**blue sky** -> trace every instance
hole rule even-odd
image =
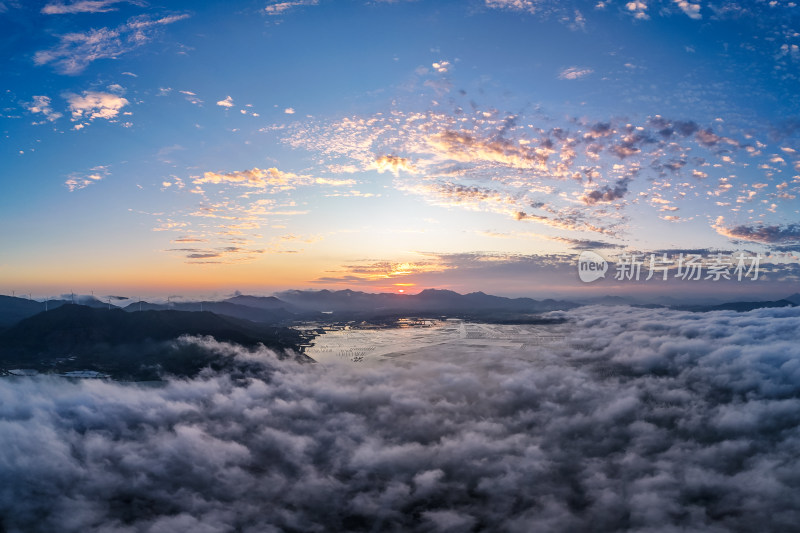
[[[683,251],[763,254],[765,267],[762,284],[702,284],[707,291],[780,294],[796,287],[800,228],[797,196],[800,191],[800,16],[795,2],[566,2],[521,0],[377,2],[311,1],[222,3],[87,0],[72,2],[0,2],[3,87],[0,95],[2,212],[0,270],[5,292],[59,293],[68,290],[225,293],[236,289],[257,292],[303,287],[414,291],[429,287],[531,295],[600,291],[696,292],[702,285],[579,283],[574,266],[579,251],[593,249],[612,259],[625,252],[678,254]]]

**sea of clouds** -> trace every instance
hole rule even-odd
[[[517,357],[485,350],[469,352],[433,347],[410,359],[370,365],[317,365],[280,361],[267,350],[250,351],[206,339],[181,339],[239,359],[245,366],[224,374],[209,371],[194,380],[170,380],[162,387],[52,378],[0,379],[0,531],[106,531],[110,532],[443,531],[565,532],[570,531],[797,531],[800,523],[800,308],[767,309],[748,312],[693,313],[623,307],[588,307],[562,314],[573,326],[564,344],[545,347],[534,357]]]

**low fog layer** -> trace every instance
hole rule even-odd
[[[603,307],[561,312],[576,325],[565,346],[542,348],[541,357],[529,360],[491,353],[444,353],[435,346],[412,360],[371,365],[302,365],[278,360],[267,351],[251,351],[205,339],[183,339],[243,360],[251,370],[234,375],[207,373],[191,381],[174,380],[162,387],[129,386],[110,382],[69,382],[55,378],[0,380],[0,528],[10,531],[243,532],[296,531],[578,531],[623,529],[633,531],[788,531],[800,524],[800,308],[695,314],[672,311]]]

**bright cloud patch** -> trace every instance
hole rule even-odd
[[[693,19],[697,20],[701,20],[702,16],[700,13],[700,5],[691,3],[686,0],[673,0],[676,5],[688,16]]]
[[[646,2],[641,1],[633,1],[625,3],[625,8],[634,15],[635,19],[647,20],[649,17],[647,13],[648,6]]]
[[[273,167],[268,169],[262,169],[256,168],[249,170],[222,174],[213,172],[206,172],[202,178],[196,178],[193,182],[198,185],[207,184],[226,184],[256,188],[266,188],[289,189],[301,184],[313,183],[314,179],[307,176],[299,176],[293,173],[281,171]]]
[[[435,62],[431,65],[435,71],[439,73],[446,73],[451,68],[451,64],[447,61],[441,61],[439,62]]]
[[[411,173],[416,173],[416,170],[411,162],[406,158],[390,155],[385,155],[377,158],[372,167],[381,173],[386,171],[390,171],[396,175],[398,175],[400,170]]]
[[[51,99],[47,96],[34,96],[32,102],[25,104],[25,108],[32,113],[43,115],[46,121],[54,122],[63,115],[62,114],[53,110],[51,106]]]
[[[86,91],[81,95],[73,94],[66,96],[72,116],[73,121],[101,119],[111,120],[117,117],[121,109],[129,103],[128,100],[116,94],[93,91]]]

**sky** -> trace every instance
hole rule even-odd
[[[710,293],[776,297],[798,292],[800,240],[800,11],[795,2],[600,1],[596,2],[533,0],[406,1],[170,2],[95,0],[28,2],[5,0],[0,1],[0,183],[0,292],[44,296],[69,292],[226,295],[235,290],[264,294],[290,288],[414,292],[431,287],[519,296]],[[629,255],[668,257],[668,279],[613,279]],[[732,279],[679,279],[679,254],[700,256],[707,266],[725,255]],[[578,279],[578,255],[588,249],[609,260],[607,276],[587,284]],[[735,253],[759,260],[760,275],[735,279]]]

